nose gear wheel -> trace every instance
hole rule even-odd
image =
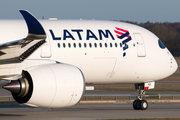
[[[136,110],[146,110],[148,108],[148,104],[146,100],[140,100],[136,99],[133,103],[133,108]]]

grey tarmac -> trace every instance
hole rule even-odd
[[[20,105],[14,102],[10,102],[12,103],[1,103],[0,106],[0,119],[13,120],[29,120],[33,119],[40,120],[86,120],[109,119],[115,119],[136,118],[163,118],[180,117],[180,103],[149,103],[149,107],[148,109],[143,111],[141,110],[134,110],[131,103],[124,103],[104,104],[101,103],[97,104],[84,104],[80,103],[74,106],[66,108],[47,109],[45,108],[33,108],[25,106]]]

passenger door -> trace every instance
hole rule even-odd
[[[145,57],[146,55],[145,46],[144,41],[140,33],[134,33],[134,35],[137,45],[137,56],[140,57]]]
[[[51,48],[50,41],[48,35],[47,33],[46,44],[45,42],[43,46],[41,46],[41,56],[40,54],[41,58],[50,58],[52,54],[51,53]]]

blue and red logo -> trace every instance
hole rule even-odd
[[[124,51],[129,48],[127,44],[128,42],[132,40],[132,39],[129,32],[126,30],[116,27],[117,28],[113,31],[116,33],[117,38],[121,39],[122,40],[123,50]],[[126,52],[124,52],[123,55],[123,57],[126,56]]]

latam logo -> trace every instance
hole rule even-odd
[[[62,33],[57,33],[55,34],[53,30],[51,29],[49,29],[49,31],[51,35],[53,40],[65,40],[69,39],[74,40],[78,38],[78,40],[84,40],[82,39],[89,40],[99,40],[108,39],[115,40],[115,38],[110,30],[106,29],[105,30],[99,29],[98,30],[94,32],[89,29],[84,30],[82,29],[70,29],[72,30],[63,29]],[[117,27],[116,26],[114,31],[117,37],[117,38],[121,40],[121,45],[123,48],[123,57],[127,56],[126,55],[126,50],[130,47],[127,44],[128,42],[132,40],[130,34],[127,30]],[[63,35],[61,36],[59,36],[59,34]],[[84,37],[86,38],[83,38]]]
[[[128,42],[132,40],[129,32],[126,30],[116,27],[117,28],[113,31],[116,33],[117,38],[121,39],[122,40],[123,50],[124,51],[126,51],[129,47],[127,44]],[[123,57],[126,56],[126,52],[124,52],[123,55]]]
[[[107,30],[107,29],[103,31],[104,30],[99,29],[97,32],[99,33],[97,34],[96,34],[92,31],[89,29],[85,30],[79,29],[72,29],[70,30],[64,29],[62,35],[63,35],[62,37],[60,36],[56,37],[58,36],[55,36],[54,31],[50,29],[50,31],[49,29],[51,35],[54,41],[55,40],[65,40],[70,39],[75,40],[75,38],[78,38],[80,40],[84,39],[84,38],[81,37],[85,34],[86,38],[85,39],[87,40],[93,39],[96,40],[103,40],[103,38],[109,38],[113,40],[115,40],[111,32],[109,31],[111,30]]]

